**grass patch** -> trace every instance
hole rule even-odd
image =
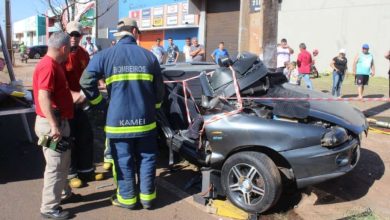
[[[389,86],[388,79],[381,77],[370,77],[369,81],[369,85],[365,87],[364,95],[375,95],[387,97]],[[314,85],[314,89],[318,91],[322,91],[331,93],[332,88],[333,80],[332,74],[325,76],[321,73],[319,78],[311,78]],[[347,74],[344,79],[342,86],[342,95],[353,95],[357,94],[357,87],[354,83],[354,76],[351,74]]]

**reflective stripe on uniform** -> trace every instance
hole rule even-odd
[[[129,199],[124,199],[118,192],[117,194],[117,198],[118,202],[122,203],[120,204],[128,205],[132,205],[136,203],[137,202],[137,198],[136,197]],[[118,191],[119,193],[119,190]]]
[[[146,201],[150,201],[156,198],[156,191],[155,191],[151,194],[144,194],[140,193],[140,200]]]
[[[156,128],[156,122],[153,122],[153,123],[145,125],[139,126],[129,126],[121,127],[105,126],[105,132],[108,133],[114,134],[133,133],[144,132],[152,130]]]
[[[98,97],[92,100],[90,100],[90,102],[92,105],[96,105],[100,103],[101,102],[103,98],[102,94],[99,94]]]
[[[160,103],[156,103],[155,106],[156,109],[160,109],[162,104],[161,101]]]
[[[119,74],[113,75],[105,79],[106,85],[108,85],[114,82],[123,81],[138,80],[153,81],[153,75],[148,73],[121,73],[123,74]]]

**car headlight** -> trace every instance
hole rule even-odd
[[[347,131],[343,128],[336,126],[328,129],[321,140],[321,145],[325,147],[334,147],[339,145],[347,141],[348,140],[348,136]]]

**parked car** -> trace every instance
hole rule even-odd
[[[38,59],[42,57],[47,53],[48,47],[47,45],[36,45],[38,46],[33,46],[28,48],[27,53],[29,58],[32,59]]]
[[[242,97],[297,98],[295,101],[246,99],[241,104],[234,98],[237,92],[230,68],[213,65],[181,64],[165,66],[162,72],[165,80],[174,81],[196,76],[200,77],[187,82],[188,89],[183,89],[183,83],[166,83],[166,96],[157,118],[161,136],[170,150],[170,159],[175,151],[192,163],[202,168],[202,196],[207,199],[225,195],[236,206],[250,213],[262,213],[272,207],[278,200],[285,185],[291,185],[301,188],[344,175],[355,167],[359,160],[362,133],[367,133],[368,124],[362,112],[345,102],[314,101],[301,98],[330,98],[327,94],[310,90],[294,85],[288,84],[282,74],[271,73],[255,54],[244,53],[232,66],[236,73],[240,93]],[[241,111],[232,114],[241,105]]]

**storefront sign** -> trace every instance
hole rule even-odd
[[[171,16],[167,17],[167,23],[166,21],[167,25],[177,25],[178,23],[178,17],[176,16]]]
[[[188,14],[188,3],[182,3],[182,10],[183,14]]]
[[[153,26],[155,27],[159,27],[163,26],[163,17],[154,17],[153,22]]]
[[[177,14],[178,12],[178,5],[176,4],[172,4],[174,5],[167,5],[167,14]]]
[[[261,9],[261,5],[260,0],[250,0],[250,13],[254,13],[260,11]]]
[[[139,19],[140,17],[140,11],[138,10],[134,11],[130,11],[129,13],[129,17],[135,19]]]
[[[141,27],[143,28],[147,28],[151,27],[151,20],[149,19],[143,19],[141,22]]]
[[[153,16],[163,16],[164,14],[164,7],[157,7],[153,8]]]
[[[182,24],[195,24],[195,15],[189,14],[191,15],[185,15],[187,14],[183,15]]]
[[[149,8],[147,9],[143,9],[142,12],[142,18],[149,18],[151,15],[151,9]]]

